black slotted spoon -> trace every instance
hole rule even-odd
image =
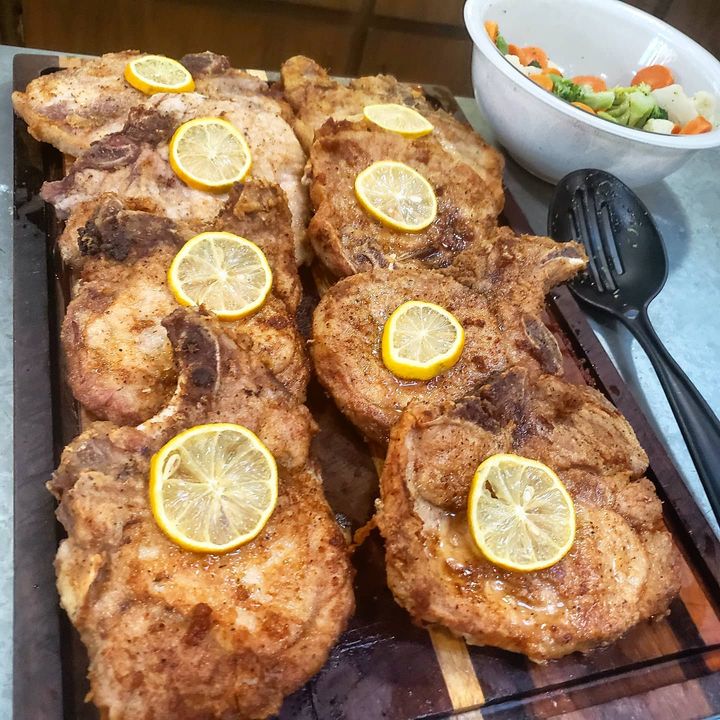
[[[667,276],[667,257],[662,239],[647,209],[637,196],[615,176],[601,170],[579,170],[569,174],[558,183],[550,208],[547,233],[559,242],[575,240],[583,243],[589,258],[589,268],[570,283],[571,290],[581,300],[616,317],[631,331],[649,357],[668,399],[716,518],[720,524],[720,422],[700,393],[674,360],[655,333],[647,313],[648,306],[664,286]]]

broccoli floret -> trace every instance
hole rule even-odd
[[[658,119],[665,120],[669,119],[667,111],[658,105],[656,105],[650,114],[649,119]]]
[[[596,111],[607,111],[612,107],[615,101],[615,94],[613,90],[608,90],[595,93],[588,87],[584,87],[585,91],[581,100],[581,101]]]
[[[617,124],[619,124],[619,122],[617,118],[605,111],[598,111],[597,116]]]
[[[656,103],[651,95],[638,91],[628,96],[630,107],[630,116],[627,124],[631,127],[643,127],[656,107]]]
[[[621,124],[631,127],[642,127],[651,116],[657,104],[651,93],[651,88],[646,83],[635,86],[613,88],[615,98],[612,107],[606,111]]]
[[[507,42],[502,35],[498,34],[495,43],[500,52],[504,55],[507,55],[509,51],[509,47]]]
[[[583,88],[566,78],[556,75],[551,75],[553,82],[553,92],[555,95],[568,102],[575,102],[580,101],[583,95]]]

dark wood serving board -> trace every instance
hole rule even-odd
[[[469,719],[562,717],[575,720],[624,717],[669,719],[707,717],[720,709],[720,545],[655,434],[588,325],[584,315],[565,287],[553,292],[548,303],[549,322],[564,350],[567,378],[596,385],[626,415],[651,460],[650,475],[664,504],[666,521],[683,556],[681,592],[663,621],[640,624],[617,643],[584,656],[578,654],[543,666],[531,664],[523,656],[491,648],[470,647],[443,630],[420,630],[393,600],[385,582],[382,541],[375,531],[355,553],[357,611],[320,673],[287,700],[279,716],[284,720],[404,720],[455,715]],[[31,138],[22,120],[15,120],[14,332],[15,342],[15,537],[14,714],[18,720],[66,720],[98,718],[93,706],[85,703],[87,659],[78,638],[58,604],[52,562],[62,531],[54,519],[54,501],[44,487],[65,443],[78,431],[78,414],[63,380],[57,331],[67,302],[67,286],[53,246],[58,228],[38,194],[42,181],[62,174],[62,156]],[[313,381],[307,402],[321,428],[313,447],[322,464],[326,493],[333,508],[355,531],[371,518],[378,485],[376,465],[366,444]],[[14,87],[22,90],[33,77],[68,63],[56,55],[19,55],[15,58]],[[525,217],[508,194],[503,219],[518,232],[529,231]],[[448,90],[429,86],[426,92],[448,111],[459,112]],[[310,304],[315,291],[308,273],[304,278]]]

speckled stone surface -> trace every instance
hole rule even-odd
[[[654,216],[666,242],[670,265],[670,274],[666,287],[650,308],[650,314],[658,333],[716,412],[720,412],[720,223],[720,150],[700,154],[665,182],[643,190],[640,194]],[[12,83],[12,57],[19,52],[33,51],[0,45],[0,549],[0,718],[12,718],[13,479],[12,475],[13,443],[12,330],[12,224],[13,218],[12,173],[13,146],[10,95]],[[642,351],[623,328],[597,317],[593,324],[620,371],[660,433],[700,503],[707,508],[707,504],[676,424],[650,364]],[[553,188],[529,175],[509,160],[506,181],[536,232],[544,232],[547,206]],[[492,136],[473,99],[461,98],[461,106],[477,130],[487,137]]]
[[[0,718],[12,718],[12,623],[13,577],[13,410],[12,299],[12,245],[13,198],[12,185],[13,163],[12,114],[10,99],[12,84],[12,57],[18,49],[0,46],[0,549],[0,656]]]

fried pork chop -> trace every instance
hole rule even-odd
[[[284,95],[296,115],[294,127],[303,146],[309,153],[316,131],[330,118],[335,120],[356,119],[362,115],[365,106],[371,104],[393,103],[409,106],[427,117],[434,126],[433,134],[443,148],[458,160],[468,163],[480,175],[495,203],[502,207],[502,178],[503,162],[501,154],[489,146],[468,126],[442,110],[434,110],[419,88],[398,82],[394,77],[386,75],[368,76],[350,80],[346,86],[333,79],[315,61],[303,56],[294,56],[282,65],[281,73]]]
[[[550,289],[571,278],[585,267],[587,258],[584,248],[578,243],[558,243],[545,236],[518,235],[508,227],[497,227],[484,246],[473,248],[456,256],[452,265],[442,271],[483,296],[492,307],[502,329],[513,327],[520,315],[529,335],[544,336],[544,327],[535,320],[542,314],[545,304],[545,296]],[[553,343],[550,354],[543,362],[550,370],[558,354]]]
[[[337,276],[345,276],[377,267],[446,267],[456,254],[475,243],[483,243],[495,227],[503,201],[502,188],[486,181],[468,163],[445,150],[433,134],[415,139],[408,139],[396,133],[384,130],[365,120],[329,120],[316,134],[310,155],[311,199],[316,212],[308,228],[308,235],[320,260]],[[402,161],[422,174],[434,188],[437,198],[437,216],[428,228],[420,232],[404,233],[390,228],[370,216],[360,205],[355,195],[354,184],[357,175],[373,163],[382,160]]]
[[[76,235],[75,242],[84,261],[77,291],[66,311],[61,336],[67,367],[67,380],[76,399],[96,417],[122,425],[136,425],[156,413],[167,402],[177,382],[171,346],[161,321],[178,306],[167,284],[167,271],[176,253],[195,232],[188,227],[158,215],[126,207],[115,195],[103,196]],[[252,240],[264,250],[273,271],[273,289],[261,308],[249,317],[223,323],[224,333],[245,351],[254,353],[300,403],[304,401],[309,372],[303,341],[297,329],[294,315],[300,296],[299,280],[292,256],[289,216],[281,189],[256,180],[235,188],[217,222],[217,229],[228,229]]]
[[[125,200],[141,204],[144,208],[165,215],[175,221],[200,224],[211,222],[227,201],[228,193],[218,194],[190,188],[176,176],[168,161],[168,143],[178,126],[193,118],[205,116],[223,116],[244,133],[251,149],[253,160],[251,177],[278,184],[285,192],[292,216],[296,260],[306,260],[304,245],[305,226],[309,209],[306,189],[300,184],[306,158],[293,132],[281,115],[278,104],[272,99],[261,95],[239,95],[231,99],[209,99],[197,93],[155,94],[132,109],[122,130],[103,137],[79,157],[62,180],[44,184],[42,192],[44,199],[53,204],[60,217],[65,218],[75,209],[106,192],[114,192]]]
[[[472,644],[489,645],[524,653],[537,663],[613,642],[639,621],[664,615],[679,589],[678,554],[663,523],[661,506],[651,482],[643,476],[649,462],[628,424],[616,409],[594,389],[569,384],[553,376],[532,377],[526,369],[514,369],[455,401],[410,404],[393,431],[381,482],[381,501],[377,524],[385,540],[388,583],[398,603],[405,607],[416,622],[426,625],[443,625]],[[482,460],[498,452],[513,453],[540,460],[555,470],[574,499],[578,527],[574,546],[561,562],[545,570],[528,573],[510,572],[489,563],[475,547],[466,520],[467,498],[473,473]]]
[[[29,131],[36,139],[52,144],[62,152],[77,157],[106,135],[122,130],[130,110],[148,97],[124,80],[125,65],[131,60],[144,54],[135,50],[104,54],[99,58],[81,61],[80,65],[41,76],[30,82],[24,92],[13,92],[12,99],[14,110],[27,122]],[[181,61],[193,76],[198,93],[214,98],[241,95],[261,95],[269,93],[267,84],[255,77],[232,67],[225,56],[207,52],[184,56]]]
[[[283,191],[277,186],[267,182],[251,179],[233,187],[218,215],[208,224],[168,223],[177,227],[198,232],[210,230],[227,231],[246,237],[259,245],[268,259],[273,272],[273,292],[285,302],[290,312],[295,312],[300,301],[302,293],[294,255],[291,217]],[[113,226],[105,229],[112,235],[101,242],[93,242],[91,237],[95,223],[93,216],[97,214],[99,199],[95,198],[76,205],[57,241],[63,262],[75,272],[80,273],[87,260],[98,254],[103,247],[118,243]],[[99,198],[113,198],[127,209],[152,213],[153,205],[149,208],[141,201],[122,200],[114,193],[107,193]],[[117,256],[119,248],[113,248],[113,259],[124,259]],[[130,244],[127,239],[120,244]],[[140,220],[147,216],[137,215]]]
[[[225,337],[218,323],[193,310],[180,309],[164,321],[180,367],[180,382],[172,403],[154,419],[137,428],[95,422],[66,448],[49,487],[60,501],[58,516],[69,534],[61,544],[55,562],[61,602],[89,651],[90,697],[105,718],[131,720],[222,718],[263,718],[279,710],[282,700],[319,670],[353,610],[352,573],[344,541],[325,500],[319,475],[308,454],[313,425],[309,413],[284,390],[251,353],[245,353]],[[182,550],[162,533],[152,517],[148,501],[149,457],[174,435],[191,425],[215,421],[235,422],[254,430],[274,454],[279,464],[279,497],[276,509],[258,537],[227,555],[203,555]]]
[[[419,88],[398,82],[392,75],[368,76],[350,80],[346,86],[329,76],[325,69],[312,59],[299,55],[288,59],[281,65],[281,77],[284,96],[295,113],[294,127],[303,147],[309,152],[312,145],[314,134],[329,118],[340,120],[362,115],[364,107],[369,104],[394,103],[408,106],[424,114],[431,112],[432,108]]]
[[[514,365],[526,365],[554,373],[562,372],[562,359],[557,342],[540,317],[545,295],[550,288],[574,275],[586,263],[581,247],[575,243],[535,245],[532,238],[518,238],[512,259],[498,252],[495,265],[484,267],[483,293],[476,291],[437,271],[408,269],[386,270],[378,269],[341,280],[324,295],[314,314],[311,353],[317,375],[338,406],[366,436],[381,443],[387,441],[390,429],[411,400],[422,399],[428,402],[459,397],[494,374]],[[412,299],[436,303],[454,314],[465,330],[465,346],[460,359],[454,367],[429,381],[411,381],[398,379],[383,363],[380,347],[383,328],[391,313],[403,303]],[[509,290],[513,273],[526,275],[527,285]],[[464,267],[472,266],[471,259],[465,256]]]

